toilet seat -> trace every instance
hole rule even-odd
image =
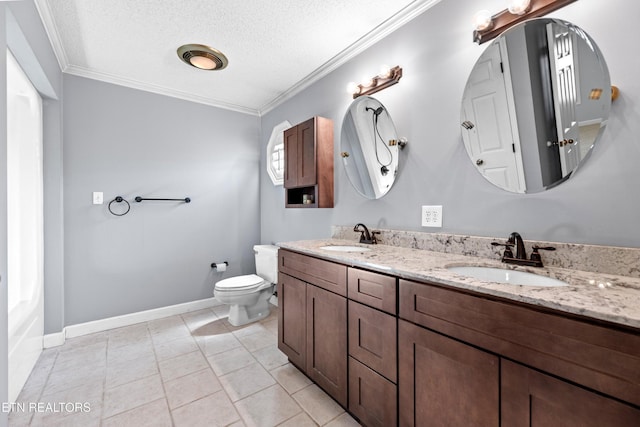
[[[237,276],[222,280],[216,283],[214,290],[217,292],[221,292],[226,294],[231,293],[249,293],[258,291],[272,284],[270,283],[259,276],[254,274]]]

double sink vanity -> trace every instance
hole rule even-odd
[[[366,426],[457,425],[461,426],[564,425],[589,426],[640,426],[640,278],[551,266],[538,268],[504,264],[497,258],[394,246],[387,244],[368,245],[337,238],[280,243],[278,293],[280,311],[278,344],[293,363]]]
[[[528,252],[520,235],[513,232],[505,243],[486,238],[391,231],[370,233],[362,223],[352,228],[334,228],[331,239],[280,243],[278,287],[279,318],[278,345],[288,359],[366,426],[591,426],[640,427],[640,250],[537,242]],[[588,158],[607,124],[614,92],[606,63],[594,40],[573,23],[542,17],[524,21],[501,34],[478,59],[465,86],[460,121],[464,146],[474,167],[492,184],[513,194],[541,193],[565,183]],[[379,199],[391,189],[399,169],[398,137],[388,110],[375,98],[356,94],[343,121],[339,154],[353,188],[366,199]],[[354,237],[354,230],[363,233],[359,243]]]

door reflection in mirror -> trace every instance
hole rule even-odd
[[[393,185],[398,169],[398,146],[396,142],[398,138],[394,124],[388,111],[377,99],[367,96],[362,96],[353,101],[345,115],[342,126],[340,143],[341,147],[341,159],[349,180],[355,189],[363,196],[370,199],[377,199],[385,195]]]
[[[461,115],[463,142],[472,161],[485,178],[498,187],[516,193],[536,193],[555,186],[569,178],[588,157],[593,146],[602,133],[609,115],[611,99],[611,85],[608,70],[601,53],[593,40],[581,29],[570,23],[553,19],[542,18],[527,21],[507,31],[494,41],[481,56],[472,70],[464,92]]]

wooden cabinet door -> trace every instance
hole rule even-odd
[[[284,131],[284,149],[285,159],[284,188],[295,188],[298,184],[298,127],[295,126]]]
[[[316,146],[315,119],[312,118],[296,126],[297,130],[297,186],[312,186],[317,183],[316,170]]]
[[[284,135],[285,168],[284,185],[285,188],[293,188],[309,186],[314,186],[317,182],[316,163],[316,144],[315,119],[312,118],[289,129],[285,130]]]
[[[478,426],[487,427],[500,425],[499,414],[499,370],[500,366],[498,357],[399,319],[399,381],[399,425],[404,426],[434,426],[459,427]]]
[[[599,427],[608,426],[623,427],[640,426],[640,410],[635,408],[526,367],[503,359],[501,382],[502,391],[501,408],[502,427],[552,426],[573,427]]]
[[[349,356],[349,409],[353,414],[357,416],[360,422],[369,427],[393,427],[397,426],[397,390],[396,385],[353,358]]]
[[[307,285],[307,354],[306,371],[308,376],[337,401],[343,406],[347,407],[347,299],[343,297],[312,285]]]
[[[304,371],[306,360],[306,293],[307,283],[282,273],[278,274],[278,302],[280,313],[278,317],[278,348],[287,355],[290,361]]]

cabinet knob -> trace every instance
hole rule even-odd
[[[476,165],[479,166],[483,165],[484,161],[482,159],[478,159],[476,162]]]
[[[341,152],[341,157],[345,158],[349,157],[349,153],[347,152]]]

